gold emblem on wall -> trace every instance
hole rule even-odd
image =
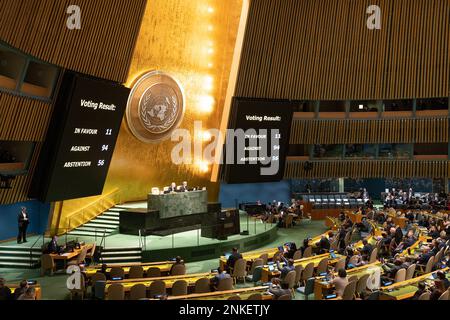
[[[161,71],[151,71],[138,78],[133,85],[128,99],[126,113],[126,118],[129,129],[136,138],[145,143],[152,143],[161,141],[169,138],[171,134],[180,124],[183,118],[185,109],[184,94],[181,86],[178,81],[171,76]]]

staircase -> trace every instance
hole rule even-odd
[[[110,265],[133,262],[142,262],[142,249],[139,247],[117,247],[115,248],[111,247],[102,249],[102,251],[100,260],[102,264],[103,263]]]
[[[102,237],[104,232],[106,236],[107,236],[118,231],[119,225],[119,213],[125,209],[115,208],[114,207],[110,209],[99,215],[95,218],[69,232],[68,231],[68,235],[79,236]]]
[[[0,246],[0,268],[36,268],[39,266],[41,254],[41,249],[39,246],[32,249],[28,247],[16,246]]]

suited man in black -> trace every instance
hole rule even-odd
[[[235,262],[241,258],[242,258],[242,255],[239,253],[237,248],[233,248],[232,250],[232,254],[229,257],[226,264],[227,265],[227,269],[230,271],[234,268]]]
[[[18,230],[19,230],[17,239],[17,243],[27,242],[26,237],[26,231],[28,226],[30,222],[29,217],[26,211],[26,207],[22,207],[20,212],[18,216]]]
[[[188,186],[186,181],[184,181],[180,187],[180,190],[178,191],[183,192],[187,192],[189,191]]]
[[[175,192],[177,191],[177,187],[175,182],[172,182],[170,186],[168,188],[168,192]]]

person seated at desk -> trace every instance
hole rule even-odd
[[[433,287],[431,290],[430,300],[435,300],[435,301],[439,299],[439,297],[443,294],[443,290],[442,292],[439,288],[436,287]]]
[[[420,254],[417,260],[417,263],[421,265],[426,265],[428,261],[433,255],[429,247],[424,247],[422,253],[423,254]]]
[[[273,278],[270,285],[269,286],[268,292],[274,296],[275,296],[276,299],[275,300],[284,295],[288,294],[290,295],[291,293],[289,289],[289,284],[285,283],[281,283],[280,279],[278,278]]]
[[[179,256],[178,255],[175,259],[175,263],[171,266],[170,273],[172,276],[172,271],[175,265],[184,265],[184,260]]]
[[[300,247],[300,252],[301,250],[302,256],[303,256],[306,249],[310,246],[309,243],[309,239],[307,238],[306,237],[303,241],[303,246]]]
[[[64,246],[59,246],[57,242],[58,241],[58,237],[57,236],[53,236],[51,242],[47,245],[47,249],[45,252],[45,253],[50,254],[60,254],[63,252],[64,248]]]
[[[342,268],[338,270],[338,277],[336,277],[332,272],[330,284],[334,285],[335,289],[335,292],[338,297],[342,297],[344,292],[345,288],[349,282],[347,277],[347,273],[345,269]]]
[[[427,292],[425,283],[423,282],[419,282],[418,286],[418,290],[416,291],[414,295],[411,299],[414,300],[418,300],[421,295],[426,292]]]
[[[20,295],[17,300],[36,300],[36,295],[35,288],[33,287],[28,287],[23,294]]]
[[[371,225],[366,217],[363,217],[361,223],[357,223],[356,225],[359,231],[362,232],[369,233],[371,230],[372,229],[372,225]]]
[[[211,279],[211,283],[214,288],[214,290],[218,290],[217,288],[219,284],[220,281],[226,279],[231,278],[231,275],[229,274],[224,270],[223,270],[219,267],[217,271],[217,275],[216,275]]]
[[[292,259],[294,255],[297,250],[297,246],[296,246],[295,242],[288,242],[284,245],[288,247],[288,251],[285,254],[285,255],[288,259]]]
[[[18,300],[18,299],[21,295],[25,293],[29,286],[27,280],[22,280],[19,285],[19,287],[15,289],[13,296],[14,300]]]
[[[187,182],[185,181],[183,181],[182,184],[179,189],[180,192],[187,192],[189,191]]]
[[[289,272],[295,270],[294,261],[293,259],[286,259],[283,255],[282,258],[283,259],[285,264],[283,265],[285,266],[281,267],[280,262],[281,261],[277,261],[277,267],[280,272],[281,272],[280,277],[283,280]]]
[[[338,219],[340,222],[344,222],[346,217],[345,212],[341,211],[339,214]]]
[[[228,272],[229,271],[231,271],[233,269],[236,262],[238,260],[242,258],[242,253],[241,255],[236,247],[234,247],[231,254],[228,258],[226,264]]]
[[[168,187],[167,192],[177,192],[177,187],[175,182],[172,182],[170,186]]]
[[[442,271],[441,270],[437,272],[437,278],[438,278],[436,282],[437,282],[439,286],[442,291],[446,291],[450,286],[450,281],[446,276],[446,274]]]
[[[389,262],[382,265],[383,270],[385,271],[388,278],[393,279],[394,279],[396,274],[398,270],[405,268],[406,270],[409,265],[403,262],[401,259],[397,258],[396,258],[393,263],[389,263]]]
[[[363,239],[362,244],[363,242],[363,246],[361,250],[361,255],[363,256],[367,256],[368,258],[372,252],[373,248],[371,244],[369,244],[367,239]]]
[[[434,226],[431,226],[429,230],[428,235],[429,236],[433,239],[435,239],[439,237],[439,232],[436,227],[436,226],[432,225]]]
[[[346,218],[342,225],[342,227],[346,230],[348,230],[352,228],[353,227],[353,223],[348,215],[347,217],[346,215]]]
[[[5,285],[5,280],[4,278],[0,278],[0,301],[6,301],[11,299],[12,297],[11,291],[10,288]]]
[[[329,239],[326,236],[322,235],[320,240],[316,245],[318,249],[319,254],[327,253],[330,249],[331,246],[330,243]],[[330,231],[331,235],[333,234]]]

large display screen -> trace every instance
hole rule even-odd
[[[223,160],[224,166],[224,181],[230,183],[274,182],[282,180],[283,176],[291,126],[293,112],[295,103],[288,101],[258,100],[252,99],[234,98],[230,116]]]
[[[129,89],[121,85],[104,80],[92,78],[71,72],[65,73],[56,103],[52,120],[33,181],[30,196],[37,198],[42,201],[57,201],[90,196],[101,194],[108,170],[128,98]]]

